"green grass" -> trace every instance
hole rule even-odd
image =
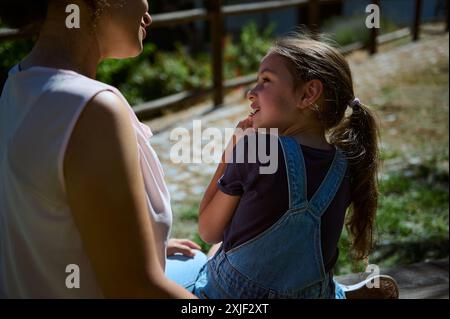
[[[205,253],[208,252],[212,245],[205,243],[200,237],[198,233],[197,227],[198,215],[198,204],[193,204],[189,205],[185,205],[177,208],[179,218],[175,217],[174,224],[174,233],[173,237],[186,237],[200,245],[200,246]]]
[[[194,221],[196,222],[198,218],[198,206],[194,205],[196,206],[189,206],[183,207],[180,211],[180,221]]]
[[[200,237],[198,233],[199,232],[196,232],[193,237],[192,240],[198,244],[202,248],[202,252],[203,250],[206,254],[208,252],[212,245],[205,243]]]
[[[436,239],[448,237],[448,191],[441,185],[421,180],[414,180],[401,176],[394,175],[381,184],[381,192],[383,195],[381,199],[377,222],[381,240],[386,244],[396,242],[431,241]]]
[[[398,264],[406,264],[420,261],[429,258],[441,258],[448,255],[448,229],[449,225],[448,214],[449,210],[448,199],[448,175],[435,177],[430,175],[426,178],[422,175],[424,171],[418,170],[414,176],[409,170],[390,175],[380,183],[380,198],[376,221],[377,244],[368,262],[377,264],[382,267],[388,267]],[[348,239],[348,233],[344,231],[339,244],[340,254],[336,269],[336,274],[344,274],[356,271],[363,271],[363,263],[353,263],[349,255]]]

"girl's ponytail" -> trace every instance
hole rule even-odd
[[[331,142],[336,145],[346,154],[349,164],[349,170],[351,178],[351,194],[352,204],[347,218],[346,225],[352,244],[354,256],[357,260],[367,258],[373,245],[374,224],[378,203],[378,180],[377,178],[379,158],[378,140],[379,138],[378,125],[375,117],[372,111],[366,106],[360,103],[359,99],[354,99],[349,105],[352,109],[352,113],[343,120],[332,132],[330,138]]]

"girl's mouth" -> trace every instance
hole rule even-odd
[[[253,117],[254,116],[260,111],[260,107],[255,104],[257,103],[253,102],[250,106],[250,108],[253,110],[251,111],[249,116]]]
[[[261,110],[259,109],[254,109],[250,112],[250,116],[252,117],[256,115],[256,113],[257,113]]]

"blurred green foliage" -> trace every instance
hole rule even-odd
[[[209,53],[199,53],[194,56],[181,44],[175,45],[176,49],[172,52],[159,51],[152,42],[144,45],[143,53],[135,58],[118,60],[110,59],[103,61],[98,68],[97,79],[118,88],[132,105],[134,105],[186,90],[199,89],[210,87],[212,82],[211,57]],[[256,23],[251,21],[244,27],[235,40],[232,36],[227,36],[224,42],[224,77],[228,79],[256,72],[262,59],[271,45],[275,24],[271,24],[263,30],[259,29]],[[363,26],[366,17],[355,16],[353,17],[336,17],[325,22],[323,30],[340,45],[345,45],[356,41],[369,42],[369,30]],[[0,72],[5,76],[10,67],[19,62],[32,48],[33,40],[16,40],[0,42]],[[386,20],[381,21],[381,32],[389,32],[396,28],[395,24]]]
[[[107,59],[98,66],[97,80],[107,83],[116,87],[120,90],[132,105],[141,103],[186,90],[209,87],[212,82],[211,57],[210,53],[199,53],[194,56],[190,54],[186,48],[180,44],[175,45],[176,49],[172,52],[159,51],[153,43],[146,43],[144,47],[143,53],[136,58],[122,59]],[[225,78],[229,79],[241,75],[256,72],[260,61],[269,48],[274,25],[271,25],[264,30],[260,31],[255,23],[251,22],[243,28],[237,40],[233,40],[231,36],[226,37],[224,52],[225,63],[224,68]],[[10,68],[21,60],[32,48],[34,40],[15,40],[0,42],[0,72],[5,76]]]
[[[108,83],[120,89],[125,96],[132,105],[155,99],[186,90],[206,88],[212,85],[211,55],[207,53],[200,53],[193,56],[180,44],[176,44],[176,50],[172,52],[158,51],[153,44],[146,44],[143,53],[138,58],[122,60],[108,60],[101,63],[98,70],[98,80]],[[260,32],[255,23],[251,22],[244,27],[237,41],[228,36],[225,42],[224,58],[225,62],[224,69],[225,78],[228,79],[241,75],[256,72],[260,61],[270,46],[274,26],[270,26]]]
[[[27,53],[31,51],[32,47],[33,47],[34,41],[30,39],[21,39],[17,40],[9,40],[0,42],[0,74],[7,74],[10,68],[16,64],[25,57]]]
[[[328,35],[341,46],[348,45],[357,42],[361,42],[366,45],[369,44],[370,38],[370,30],[365,25],[366,16],[356,15],[348,17],[339,16],[331,18],[325,21],[323,25],[322,31]],[[387,19],[382,18],[380,21],[380,34],[388,33],[397,30],[398,26],[393,22]]]
[[[265,56],[273,41],[273,34],[275,27],[274,23],[271,24],[262,31],[258,30],[256,23],[250,22],[243,28],[238,40],[239,41],[233,41],[229,36],[226,42],[224,55],[225,65],[225,79],[257,72],[261,59]]]
[[[449,225],[449,213],[448,172],[437,171],[435,163],[429,162],[386,176],[380,183],[380,195],[376,221],[376,246],[369,259],[370,263],[378,264],[382,267],[388,267],[399,264],[404,264],[421,261],[427,259],[439,259],[448,255]],[[339,243],[339,260],[336,265],[336,275],[364,271],[364,263],[354,263],[350,256],[348,233],[344,230]]]

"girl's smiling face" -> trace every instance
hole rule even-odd
[[[294,80],[287,67],[287,64],[283,57],[275,54],[269,54],[262,60],[259,70],[257,84],[253,89],[249,91],[247,96],[251,103],[252,112],[250,116],[253,119],[253,128],[278,128],[281,133],[299,121],[299,110],[297,107],[300,97],[298,92],[294,88]]]

